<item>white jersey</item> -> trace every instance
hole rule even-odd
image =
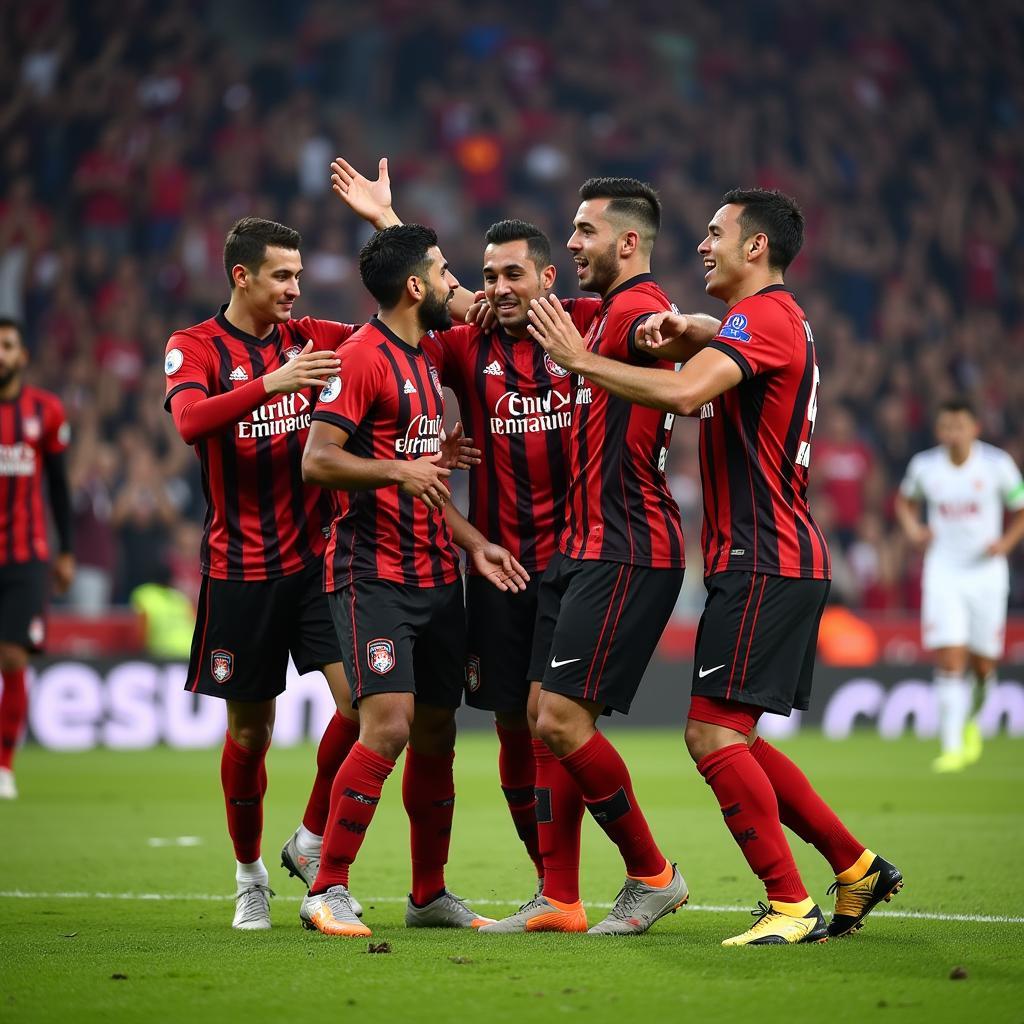
[[[904,498],[925,502],[928,525],[934,535],[925,555],[925,569],[940,565],[951,568],[966,568],[999,561],[1005,565],[1006,558],[988,559],[983,552],[1003,534],[1004,508],[1014,511],[1024,508],[1024,479],[1009,453],[990,445],[976,440],[966,461],[958,466],[953,463],[944,447],[936,447],[919,453],[912,458],[900,487]]]

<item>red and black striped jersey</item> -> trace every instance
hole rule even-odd
[[[559,532],[564,524],[573,395],[572,378],[533,339],[515,339],[500,329],[486,333],[473,324],[426,336],[422,345],[440,371],[442,383],[453,390],[458,400],[464,430],[483,450],[482,463],[469,471],[469,521],[489,539],[507,548],[530,573],[543,573],[556,549]],[[571,299],[562,301],[580,333],[586,333],[601,304],[599,299]]]
[[[705,576],[729,569],[795,578],[830,579],[830,560],[826,540],[811,516],[806,493],[819,378],[812,332],[804,313],[788,289],[775,284],[737,303],[725,314],[720,331],[709,346],[730,356],[744,373],[741,383],[705,405],[700,412],[700,459],[704,506],[703,543]]]
[[[14,399],[0,402],[0,565],[49,559],[49,548],[42,482],[45,457],[66,450],[70,440],[70,431],[60,399],[52,393],[25,385]]]
[[[439,453],[444,409],[440,374],[422,348],[407,345],[376,316],[338,351],[341,366],[337,377],[330,378],[321,393],[312,418],[332,424],[349,434],[345,449],[360,458],[387,460],[410,460]],[[433,587],[453,582],[459,575],[459,559],[445,515],[392,485],[371,490],[350,492],[338,503],[325,558],[325,589],[333,592],[361,578],[383,579],[413,587]]]
[[[560,539],[560,550],[570,558],[601,560],[658,568],[682,568],[685,560],[682,529],[678,506],[669,489],[664,471],[674,416],[634,404],[576,377],[566,524]],[[642,274],[623,283],[606,296],[585,338],[590,350],[619,361],[670,369],[675,365],[634,351],[632,337],[635,326],[651,314],[674,308],[651,274]]]
[[[208,505],[201,548],[201,571],[212,578],[233,580],[265,580],[293,574],[321,560],[331,519],[330,499],[325,491],[302,483],[301,462],[315,399],[312,388],[290,394],[266,396],[265,401],[220,434],[202,439],[194,445],[201,462],[203,491]],[[215,317],[172,335],[165,348],[166,409],[175,394],[191,387],[211,397],[231,391],[273,371],[299,354],[310,339],[316,349],[334,350],[357,330],[355,326],[305,317],[276,326],[266,338],[257,338],[229,324],[222,309]]]

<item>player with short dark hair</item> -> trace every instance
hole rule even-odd
[[[49,578],[58,594],[68,590],[76,567],[72,553],[71,506],[63,453],[70,442],[70,431],[60,399],[54,394],[23,383],[28,357],[22,324],[10,317],[0,317],[0,669],[4,686],[0,698],[0,800],[18,797],[13,768],[16,748],[27,721],[28,703],[25,675],[30,654],[43,650]],[[43,485],[45,476],[46,494],[56,528],[59,550],[51,566]]]
[[[237,899],[233,928],[270,928],[268,874],[260,855],[266,775],[265,758],[271,739],[276,698],[284,689],[289,652],[301,674],[316,667],[323,671],[340,710],[326,730],[319,755],[319,789],[329,787],[337,766],[358,733],[339,650],[321,584],[322,560],[331,513],[329,495],[302,482],[301,459],[317,389],[339,366],[334,349],[354,332],[354,326],[292,315],[302,271],[299,234],[286,226],[254,216],[237,220],[227,236],[223,258],[231,287],[230,300],[213,318],[171,335],[165,351],[166,405],[182,438],[197,450],[208,509],[200,553],[202,580],[186,689],[226,699],[228,727],[220,766],[228,823],[236,858]],[[298,833],[284,849],[285,865],[300,874],[310,860],[297,846]],[[306,853],[315,852],[315,832],[308,830]],[[312,805],[304,821],[316,825]]]
[[[348,888],[349,872],[396,760],[407,747],[402,794],[411,825],[412,883],[405,919],[408,927],[476,928],[487,922],[446,888],[444,875],[455,803],[453,771],[456,708],[460,705],[465,676],[465,617],[456,540],[466,548],[474,568],[500,589],[519,590],[528,577],[506,550],[487,541],[449,508],[448,471],[439,464],[444,407],[440,375],[421,345],[423,334],[452,326],[448,309],[458,286],[430,229],[417,225],[396,225],[378,231],[361,250],[359,264],[366,286],[380,303],[380,312],[339,351],[340,368],[321,391],[303,461],[304,479],[348,495],[333,523],[325,561],[325,586],[360,717],[360,735],[336,775],[319,873],[299,912],[304,924],[326,934],[351,937],[371,934],[354,912]]]
[[[818,942],[856,930],[870,910],[903,886],[900,871],[858,843],[793,762],[756,734],[756,722],[764,711],[785,714],[808,708],[818,625],[829,592],[830,566],[827,544],[811,516],[806,496],[818,382],[813,336],[803,312],[784,283],[782,269],[800,248],[803,220],[793,200],[775,191],[729,192],[698,249],[704,261],[707,293],[725,302],[729,310],[711,341],[703,326],[675,313],[650,318],[640,330],[640,348],[684,359],[695,334],[708,343],[677,373],[616,362],[590,351],[556,304],[543,299],[534,306],[534,334],[554,358],[625,399],[678,415],[699,415],[704,512],[703,545],[708,598],[697,635],[686,743],[699,771],[716,795],[726,823],[755,874],[765,883],[769,901],[750,930],[724,941],[725,946]],[[783,823],[822,853],[836,873],[836,910],[829,926],[804,887],[782,829]]]
[[[587,931],[586,913],[579,896],[579,848],[582,813],[586,807],[621,851],[627,877],[610,915],[589,930],[595,934],[639,934],[687,900],[687,888],[679,872],[660,852],[637,801],[625,763],[594,723],[604,711],[626,713],[675,603],[683,577],[684,549],[679,513],[663,471],[674,418],[634,406],[593,385],[584,375],[575,377],[566,524],[540,587],[529,678],[540,683],[537,730],[548,754],[537,762],[538,826],[544,858],[544,890],[516,913],[481,932]],[[585,345],[625,363],[657,364],[634,346],[636,329],[647,317],[673,307],[650,273],[651,252],[660,222],[660,203],[652,186],[631,179],[605,178],[586,181],[568,247],[574,258],[581,288],[601,294],[602,303],[587,333]],[[572,315],[563,309],[560,315],[572,324]]]
[[[534,733],[539,683],[531,687],[529,673],[540,579],[556,550],[558,534],[563,525],[568,476],[573,387],[569,374],[551,360],[527,333],[529,301],[549,291],[556,278],[549,241],[537,225],[515,218],[493,223],[485,234],[482,272],[485,296],[495,319],[494,331],[470,322],[423,338],[423,347],[458,400],[463,422],[484,453],[481,464],[470,469],[468,519],[476,529],[508,548],[533,577],[521,593],[500,593],[470,567],[466,580],[467,645],[466,700],[472,706],[493,712],[499,743],[499,781],[516,830],[541,879],[544,871],[536,815],[536,759],[552,757]],[[335,190],[355,212],[378,228],[401,222],[393,209],[386,159],[381,161],[377,180],[371,182],[340,157],[332,166]],[[597,299],[570,299],[564,303],[581,331],[587,330],[601,304]]]
[[[1024,485],[1019,468],[1010,454],[980,440],[981,426],[971,403],[959,396],[942,402],[934,424],[938,446],[916,454],[910,461],[895,502],[895,515],[910,542],[924,553],[921,611],[922,641],[934,658],[934,688],[939,719],[940,753],[931,766],[937,773],[959,772],[981,758],[983,740],[978,722],[971,717],[976,691],[981,700],[994,682],[998,662],[1003,652],[1009,585],[1008,555],[1024,536]],[[1004,510],[1013,514],[1004,530]]]

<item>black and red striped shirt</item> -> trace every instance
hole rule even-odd
[[[216,436],[204,438],[194,445],[200,460],[207,511],[201,547],[201,571],[212,578],[233,580],[266,580],[293,574],[321,560],[332,515],[328,493],[302,482],[301,463],[315,397],[311,388],[291,394],[269,395],[253,411]],[[172,335],[165,350],[166,408],[174,395],[193,388],[210,397],[229,392],[275,370],[300,353],[310,339],[317,350],[333,350],[354,333],[355,326],[305,317],[276,326],[266,338],[257,338],[229,324],[222,309],[215,317]]]
[[[705,576],[730,569],[797,578],[830,579],[830,560],[826,540],[811,515],[807,500],[808,471],[819,378],[812,332],[804,313],[788,289],[775,284],[737,303],[725,314],[720,331],[709,346],[730,356],[744,373],[741,383],[705,405],[700,412],[700,456],[704,509],[703,541]]]
[[[337,351],[342,367],[322,390],[312,418],[332,424],[349,434],[345,450],[364,459],[409,460],[436,454],[440,449],[444,407],[439,372],[423,349],[406,344],[376,316]],[[373,490],[350,492],[339,502],[325,557],[325,590],[334,592],[361,578],[383,579],[413,587],[431,587],[451,583],[459,577],[459,559],[445,515],[392,485]]]
[[[679,507],[670,492],[664,471],[674,416],[631,403],[577,377],[571,440],[570,482],[566,524],[560,539],[560,550],[568,556],[581,559],[603,560],[656,568],[682,568],[685,560]],[[650,273],[629,279],[606,296],[585,338],[590,350],[616,360],[672,369],[674,365],[634,351],[632,336],[635,326],[651,314],[674,308]]]
[[[70,431],[60,399],[52,393],[25,385],[14,399],[0,402],[0,565],[49,559],[49,549],[42,483],[45,457],[66,450],[70,440]]]
[[[573,399],[573,379],[533,339],[515,339],[500,329],[487,333],[472,324],[425,337],[422,345],[440,371],[442,383],[456,394],[465,433],[483,448],[483,462],[469,471],[469,521],[487,538],[507,548],[530,573],[543,573],[556,549],[558,535],[564,523]],[[598,299],[562,300],[579,332],[586,333],[601,304]]]

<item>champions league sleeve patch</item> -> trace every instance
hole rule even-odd
[[[176,348],[171,350],[166,354],[164,368],[166,376],[172,376],[179,371],[183,363],[183,352]]]
[[[746,315],[736,313],[730,316],[722,326],[717,336],[729,340],[747,343],[751,340],[751,334],[747,331],[748,321]]]
[[[325,384],[320,393],[319,399],[320,403],[331,403],[340,395],[342,388],[341,378],[335,375],[328,377]]]

